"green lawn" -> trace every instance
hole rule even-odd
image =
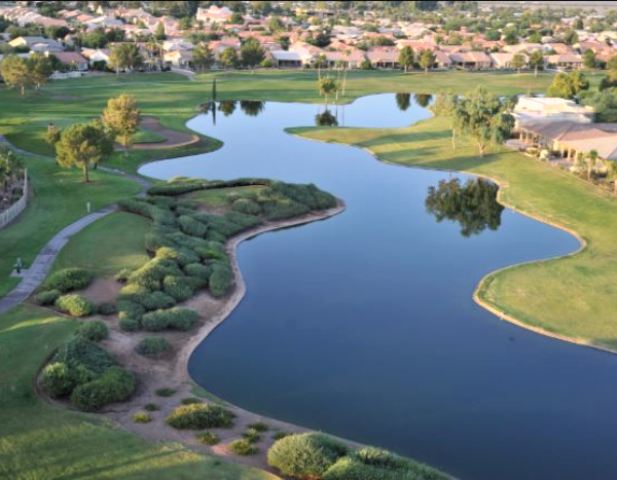
[[[617,228],[617,200],[611,195],[568,173],[517,153],[504,150],[479,158],[475,148],[467,142],[460,141],[456,151],[452,150],[448,120],[441,118],[433,118],[408,128],[396,129],[320,129],[309,128],[291,129],[293,133],[324,141],[347,143],[367,148],[384,161],[428,168],[457,170],[487,175],[498,180],[504,187],[500,192],[500,199],[507,205],[578,232],[586,241],[588,246],[582,253],[566,258],[518,266],[491,275],[483,282],[479,291],[480,298],[501,311],[530,325],[596,345],[617,349],[617,244],[614,239]]]
[[[111,424],[98,416],[79,413],[47,404],[38,398],[33,389],[33,380],[39,368],[57,345],[73,332],[78,323],[36,307],[24,306],[0,317],[0,435],[0,478],[13,480],[82,479],[141,479],[192,480],[197,478],[228,480],[271,480],[277,478],[264,472],[230,464],[210,456],[198,454],[178,444],[166,443],[150,443]]]

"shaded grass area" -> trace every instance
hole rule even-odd
[[[481,299],[500,310],[530,325],[576,339],[611,348],[617,348],[617,245],[614,234],[617,230],[617,202],[615,197],[568,173],[531,158],[501,148],[482,158],[478,157],[476,150],[469,142],[459,140],[456,150],[452,150],[448,119],[432,118],[409,128],[395,129],[328,129],[302,128],[290,129],[290,132],[318,140],[351,144],[368,149],[383,161],[419,167],[465,171],[489,176],[501,182],[500,201],[521,211],[575,231],[587,242],[587,249],[574,256],[517,266],[490,275],[482,282],[478,292]]]
[[[0,478],[36,480],[54,478],[77,479],[178,479],[215,478],[225,480],[262,480],[276,478],[266,473],[226,463],[210,456],[200,455],[178,444],[155,444],[146,442],[131,434],[114,427],[98,417],[70,411],[47,404],[37,398],[33,389],[33,379],[39,367],[55,348],[73,332],[77,325],[76,321],[54,315],[40,308],[24,306],[0,317],[0,431]]]

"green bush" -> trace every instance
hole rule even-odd
[[[60,397],[69,395],[75,386],[75,381],[71,374],[67,365],[62,362],[55,362],[47,365],[42,372],[42,384],[46,391],[53,397]]]
[[[119,319],[119,325],[120,329],[126,332],[133,332],[137,331],[141,329],[141,322],[134,318],[129,317],[125,317]]]
[[[218,259],[223,260],[227,260],[228,256],[225,250],[225,244],[217,241],[203,241],[206,243],[203,245],[199,245],[194,248],[196,252],[200,255],[202,259],[207,260],[214,260]]]
[[[156,291],[145,294],[141,299],[141,305],[148,311],[170,308],[176,305],[176,300],[172,297],[163,292],[159,291]]]
[[[233,272],[229,266],[220,262],[216,262],[211,265],[212,271],[208,284],[209,286],[210,292],[215,298],[219,298],[227,294],[230,290],[233,284]]]
[[[197,439],[200,443],[212,446],[218,444],[220,441],[220,439],[215,433],[211,432],[202,432],[195,435]]]
[[[182,405],[178,407],[168,416],[166,420],[169,425],[178,429],[193,429],[218,428],[231,427],[234,416],[233,413],[226,409],[217,405],[210,404],[196,403],[197,404]]]
[[[187,215],[182,215],[178,218],[178,222],[182,231],[188,235],[199,237],[203,237],[207,233],[208,225],[199,221],[192,217]]]
[[[145,311],[144,307],[139,303],[129,300],[119,298],[117,303],[117,307],[119,315],[119,320],[129,319],[134,320],[138,325]]]
[[[173,261],[181,266],[187,265],[191,263],[199,262],[199,256],[190,249],[185,247],[178,248],[166,247],[160,247],[155,254],[157,259]],[[178,272],[178,269],[173,272],[168,273],[175,276]]]
[[[288,436],[292,434],[288,433],[290,432],[278,431],[272,435],[272,438],[275,440],[279,440]]]
[[[245,456],[257,454],[259,451],[259,449],[253,445],[253,443],[246,439],[239,439],[230,443],[229,446],[230,450],[235,454]]]
[[[439,472],[427,466],[385,451],[368,447],[369,449],[380,453],[371,453],[369,459],[358,453],[343,457],[327,470],[323,477],[324,480],[444,480],[448,478]]]
[[[127,268],[124,268],[117,273],[115,274],[114,279],[119,282],[126,282],[131,273],[131,270]]]
[[[75,373],[75,375],[80,382],[88,381],[100,375],[116,363],[109,353],[95,343],[79,336],[75,336],[59,348],[52,358],[52,362],[61,362],[67,365],[70,370]]]
[[[233,210],[244,214],[257,216],[263,213],[259,204],[253,200],[246,198],[239,198],[233,202],[232,207]]]
[[[242,435],[244,439],[251,443],[258,443],[261,438],[261,433],[256,430],[252,428],[248,428]]]
[[[149,412],[157,411],[161,408],[156,404],[152,403],[149,403],[144,406],[144,410],[148,411]]]
[[[136,412],[133,416],[132,418],[135,423],[139,423],[143,424],[151,422],[152,418],[150,414],[149,413],[145,411],[140,411],[142,412]]]
[[[204,280],[207,282],[211,274],[211,269],[203,264],[197,263],[190,263],[184,267],[185,273],[189,276],[199,278]]]
[[[74,405],[83,410],[90,411],[98,410],[108,404],[125,400],[131,396],[135,389],[135,380],[133,375],[129,372],[119,367],[111,367],[101,376],[97,379],[78,386],[73,391],[71,395],[71,401]]]
[[[269,465],[279,470],[285,475],[297,478],[321,478],[328,469],[341,457],[347,453],[346,446],[330,437],[317,433],[305,433],[287,436],[275,442],[268,452],[267,456]]]
[[[123,301],[125,300],[141,304],[145,296],[149,294],[150,292],[149,288],[138,283],[134,282],[130,282],[125,284],[119,291],[117,299]],[[158,286],[160,289],[160,283],[154,287]]]
[[[96,309],[98,314],[105,316],[113,315],[113,314],[117,313],[117,308],[115,304],[113,303],[102,303],[98,305]]]
[[[145,331],[161,331],[167,329],[186,331],[190,330],[195,324],[199,317],[196,311],[184,308],[175,307],[170,309],[153,311],[145,314],[142,319],[142,326]]]
[[[176,392],[176,390],[171,388],[165,387],[164,388],[160,388],[155,391],[155,395],[162,397],[169,397],[173,396]]]
[[[129,282],[137,284],[151,290],[161,290],[161,283],[166,276],[172,275],[181,276],[182,272],[175,261],[167,258],[153,258],[131,274],[128,279]],[[160,248],[157,252],[161,250]]]
[[[40,292],[33,297],[33,300],[35,304],[43,306],[53,305],[57,299],[62,293],[58,290],[48,290]]]
[[[136,352],[141,355],[152,358],[156,358],[171,350],[171,345],[165,338],[157,337],[146,337],[140,341],[135,348]]]
[[[184,277],[178,276],[173,276],[169,275],[164,278],[163,283],[163,288],[166,293],[178,301],[182,301],[187,300],[193,296],[194,292],[189,284]]]
[[[265,432],[269,430],[269,426],[266,424],[262,422],[255,422],[257,423],[252,423],[248,425],[248,428],[252,429],[258,432]]]
[[[82,317],[90,315],[93,312],[94,308],[93,304],[87,299],[77,294],[67,294],[57,298],[55,304],[56,308],[63,312],[75,317]]]
[[[106,324],[99,320],[95,320],[97,321],[88,322],[81,325],[78,330],[77,334],[88,340],[96,342],[106,339],[109,335],[109,330]]]
[[[203,403],[203,400],[199,399],[201,398],[191,397],[187,397],[180,400],[182,405],[187,405],[199,403]]]
[[[92,281],[94,277],[92,273],[80,268],[66,268],[53,273],[45,283],[47,289],[54,290],[54,289],[64,293],[74,290],[82,289],[88,286]]]

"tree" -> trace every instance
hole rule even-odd
[[[518,53],[513,56],[511,63],[512,67],[516,69],[519,74],[521,69],[525,66],[526,62],[525,56],[522,53]]]
[[[589,49],[584,52],[583,57],[583,63],[585,67],[589,69],[593,69],[596,68],[597,64],[596,56],[593,50]]]
[[[575,71],[576,72],[564,73],[562,72],[557,74],[554,78],[551,84],[547,90],[547,95],[551,97],[557,97],[569,99],[575,98],[582,90],[587,90],[589,87],[589,83],[581,72]]]
[[[56,149],[57,161],[62,167],[69,168],[75,167],[80,168],[83,172],[85,183],[90,183],[89,172],[90,168],[97,165],[102,159],[113,151],[113,143],[100,122],[92,122],[90,123],[80,123],[72,125],[63,131],[60,139],[56,144]]]
[[[103,112],[102,119],[104,124],[127,150],[131,146],[133,136],[139,128],[140,118],[140,112],[134,98],[126,93],[119,96],[108,100],[107,105]]]
[[[235,25],[243,24],[244,22],[244,18],[241,12],[234,12],[231,17],[229,21],[230,24]]]
[[[591,150],[585,157],[585,162],[587,166],[587,180],[591,180],[593,172],[596,166],[596,163],[598,159],[598,152],[595,150]]]
[[[399,64],[404,68],[405,73],[407,73],[408,69],[413,67],[414,59],[414,53],[412,47],[406,46],[400,50],[398,60]]]
[[[610,88],[599,92],[595,92],[584,95],[582,99],[583,104],[594,107],[595,112],[595,120],[598,122],[617,122],[617,88]]]
[[[239,60],[238,55],[235,49],[231,47],[227,47],[222,52],[219,57],[219,62],[223,68],[233,68],[237,66]]]
[[[52,146],[54,146],[60,139],[61,135],[61,131],[57,126],[52,123],[50,123],[47,128],[47,130],[44,136],[45,142]]]
[[[617,196],[617,162],[610,160],[606,160],[605,165],[607,172],[607,179],[613,182],[613,193]]]
[[[21,96],[25,95],[25,88],[32,84],[32,79],[27,61],[15,55],[8,55],[0,64],[0,74],[8,86],[14,88],[19,88]]]
[[[534,68],[534,76],[537,77],[539,68],[543,68],[544,64],[544,58],[543,54],[541,50],[536,50],[530,54],[529,63],[530,67]]]
[[[1,190],[0,201],[4,197],[10,196],[10,191],[18,178],[22,175],[24,170],[21,162],[15,154],[11,150],[4,146],[0,145],[0,184],[2,188]]]
[[[264,60],[265,56],[265,51],[257,39],[251,37],[246,40],[242,45],[240,50],[242,62],[244,65],[252,69],[257,65]]]
[[[204,70],[210,68],[214,62],[214,58],[212,52],[207,44],[202,43],[193,48],[193,55],[192,62],[194,67],[198,70]]]
[[[519,40],[517,31],[512,29],[510,29],[504,33],[504,42],[508,45],[514,45],[519,43]]]
[[[453,150],[456,150],[456,121],[454,114],[458,101],[458,97],[450,93],[439,93],[436,97],[435,102],[429,107],[435,116],[450,117],[451,131],[452,132],[451,141]]]
[[[435,62],[435,57],[434,53],[430,50],[423,50],[420,55],[419,61],[419,65],[425,70],[425,73],[428,73],[428,70],[432,67]]]
[[[572,45],[578,42],[578,35],[576,31],[571,29],[567,31],[566,31],[563,38],[565,43],[569,44],[567,45]]]
[[[607,69],[617,71],[617,54],[611,57],[607,63]]]
[[[43,84],[47,83],[48,79],[53,72],[52,60],[43,54],[37,52],[30,56],[27,61],[32,83],[39,89]]]
[[[423,108],[427,108],[429,105],[432,99],[432,95],[430,94],[415,94],[414,97],[416,104]]]
[[[240,101],[240,108],[246,115],[251,116],[257,116],[262,113],[265,107],[265,102],[261,101],[251,101],[245,100],[247,101]]]
[[[117,72],[124,69],[133,70],[143,64],[143,58],[137,46],[131,43],[123,43],[113,47],[109,56],[109,66]]]
[[[328,96],[336,92],[338,87],[337,83],[333,78],[327,77],[321,77],[318,81],[318,86],[320,95],[324,96],[325,100],[326,110],[328,105]]]
[[[405,111],[409,108],[411,101],[410,102],[411,96],[409,93],[397,93],[395,96],[396,103],[400,111]]]
[[[156,27],[154,35],[155,39],[161,41],[166,39],[167,37],[165,29],[165,27],[162,22],[159,22]]]
[[[268,29],[271,33],[275,33],[280,32],[286,30],[285,26],[280,17],[276,16],[271,16],[268,21],[267,23],[267,27]]]
[[[456,126],[464,133],[468,134],[475,140],[481,157],[483,157],[487,147],[491,142],[500,143],[508,138],[514,126],[514,120],[512,116],[505,112],[504,104],[497,96],[489,94],[484,88],[480,87],[461,98],[456,104],[454,114]]]

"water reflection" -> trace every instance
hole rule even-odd
[[[229,116],[233,114],[236,108],[236,101],[230,100],[224,100],[226,101],[221,101],[219,104],[218,110],[222,112],[225,116]]]
[[[424,108],[427,108],[431,102],[433,98],[431,94],[414,94],[414,99],[418,105]]]
[[[336,115],[332,114],[330,110],[327,109],[323,112],[315,115],[315,124],[318,126],[338,126],[338,121]]]
[[[504,207],[496,201],[498,188],[497,184],[481,179],[470,179],[462,186],[459,177],[451,180],[441,180],[437,187],[430,185],[425,203],[427,211],[435,216],[438,223],[445,219],[458,222],[461,227],[461,235],[468,237],[478,234],[486,229],[497,230],[501,223],[501,215]]]
[[[396,103],[400,111],[405,111],[409,108],[411,101],[411,94],[407,93],[397,93],[395,96]]]
[[[240,108],[246,115],[255,117],[259,115],[264,112],[265,106],[265,102],[261,101],[254,101],[244,100],[240,102]]]

